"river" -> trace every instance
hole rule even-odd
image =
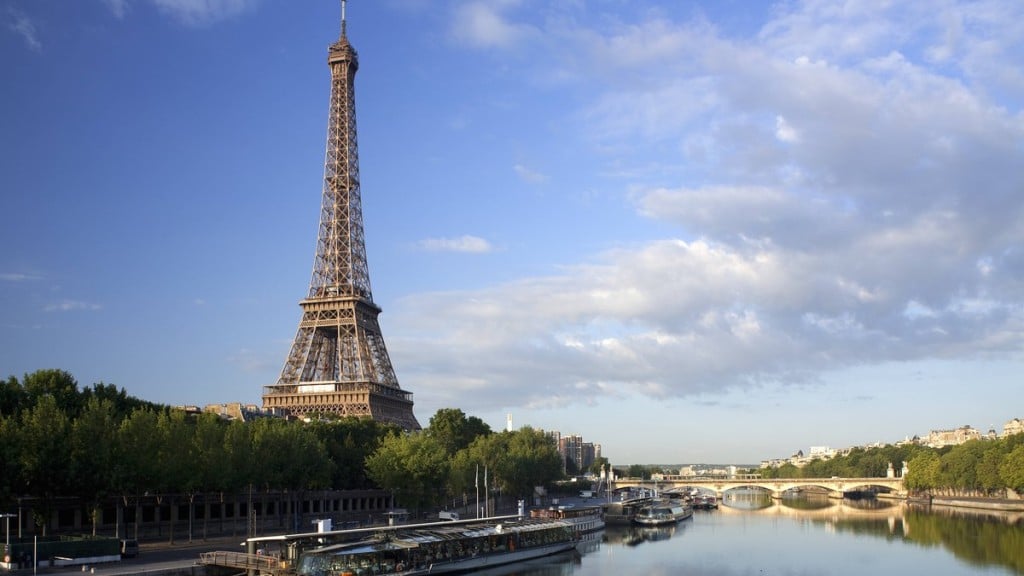
[[[802,496],[774,502],[762,494],[731,494],[719,510],[695,512],[693,517],[667,529],[647,529],[611,526],[580,545],[580,552],[482,572],[486,576],[561,576],[684,575],[689,576],[818,575],[839,576],[886,575],[1024,575],[1024,519],[1021,513],[974,512],[937,506],[925,507],[888,500],[830,500],[825,497]]]

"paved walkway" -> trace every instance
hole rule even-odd
[[[202,552],[219,551],[244,551],[242,545],[246,536],[210,538],[206,540],[177,541],[172,545],[167,541],[141,542],[139,554],[136,558],[126,558],[120,561],[94,564],[59,567],[39,566],[35,570],[31,568],[9,571],[14,576],[30,576],[34,574],[73,576],[80,575],[123,576],[176,569],[187,568],[196,564]]]

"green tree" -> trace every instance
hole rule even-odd
[[[377,450],[367,458],[366,465],[368,475],[381,488],[392,492],[396,500],[417,511],[423,508],[437,506],[444,502],[449,469],[449,457],[441,443],[434,437],[423,432],[407,434],[391,434],[385,437]]]
[[[138,538],[138,530],[141,519],[140,498],[145,494],[155,489],[159,482],[160,466],[158,459],[161,450],[160,437],[157,424],[158,416],[155,411],[144,409],[136,409],[126,419],[122,421],[117,434],[114,469],[113,467],[115,489],[121,495],[124,506],[135,506],[134,537]]]
[[[253,423],[253,438],[254,464],[250,483],[265,490],[278,489],[320,489],[328,487],[331,475],[331,462],[324,447],[315,431],[304,423],[275,419],[262,419]]]
[[[69,487],[67,483],[71,476],[70,451],[68,440],[70,425],[68,417],[59,407],[53,395],[47,393],[37,398],[35,406],[21,415],[21,450],[18,461],[23,475],[26,492],[30,492],[40,497],[42,505],[34,512],[38,524],[42,526],[45,535],[53,507],[54,499],[68,492]]]
[[[115,445],[117,429],[112,402],[93,397],[87,400],[80,416],[71,424],[70,445],[72,492],[89,505],[89,516],[92,523],[92,534],[96,536],[99,508],[104,499],[112,493]]]
[[[566,457],[564,460],[564,474],[567,476],[574,477],[579,475],[581,471],[578,466],[576,461],[570,457]]]
[[[939,458],[941,462],[939,484],[945,487],[957,488],[963,490],[972,490],[982,488],[977,476],[977,470],[985,450],[988,446],[989,440],[973,440],[953,447]]]
[[[20,460],[21,444],[22,440],[19,425],[15,416],[0,416],[0,505],[10,503],[13,497],[25,487],[22,481],[23,475]]]
[[[190,479],[196,472],[196,455],[194,449],[194,421],[181,410],[167,410],[159,413],[157,421],[158,442],[157,451],[158,482],[154,485],[158,507],[166,503],[172,509],[176,506],[178,495],[186,491]],[[174,545],[174,532],[170,513],[167,519],[170,544]]]
[[[904,478],[904,485],[908,490],[917,491],[925,491],[934,489],[939,487],[939,482],[941,466],[941,461],[939,455],[933,451],[921,452],[908,463],[909,467],[908,472]]]
[[[255,465],[254,459],[255,453],[253,439],[253,426],[237,420],[229,423],[224,435],[224,459],[223,463],[224,473],[218,479],[222,483],[216,488],[220,491],[236,492],[247,486],[254,481],[255,477],[253,469]]]
[[[995,491],[1006,486],[1000,475],[1000,467],[1006,454],[1004,444],[1000,442],[986,448],[979,461],[975,472],[979,487],[990,494]]]
[[[6,380],[0,381],[0,416],[16,416],[24,409],[28,407],[28,394],[16,377],[11,376]]]
[[[48,369],[39,371],[26,375],[23,379],[23,385],[29,397],[29,401],[35,403],[41,398],[48,395],[53,397],[58,408],[65,413],[67,418],[76,418],[82,406],[77,382],[71,374],[63,370]]]
[[[596,457],[591,465],[587,471],[595,475],[600,475],[604,469],[610,465],[609,461],[606,457],[600,456],[602,457]]]
[[[561,458],[553,439],[540,430],[525,427],[512,432],[503,432],[496,435],[504,440],[504,450],[498,454],[495,476],[505,494],[528,499],[536,486],[547,486],[562,477]]]
[[[224,433],[224,460],[222,464],[223,472],[218,478],[222,483],[218,490],[221,494],[220,504],[221,508],[220,519],[220,527],[223,532],[224,510],[224,493],[237,493],[248,487],[255,481],[254,464],[255,453],[253,438],[253,426],[241,421],[234,420],[229,423]],[[296,491],[296,500],[290,504],[294,507],[300,496]]]
[[[828,478],[834,476],[852,476],[844,471],[843,461],[837,458],[831,459],[827,459],[816,458],[803,467],[800,471],[800,477],[811,478]]]
[[[1012,489],[1018,493],[1024,493],[1024,444],[1017,446],[1010,452],[1006,456],[999,468],[1001,477],[1005,486]]]
[[[490,427],[480,419],[476,417],[467,417],[461,409],[451,408],[439,409],[431,419],[426,432],[437,440],[449,455],[453,456],[459,451],[469,446],[477,436],[492,434]]]
[[[627,476],[633,478],[649,479],[650,473],[649,469],[645,466],[637,464],[633,464],[628,467]]]
[[[329,485],[338,489],[361,489],[370,488],[374,485],[367,476],[365,466],[366,459],[377,447],[387,434],[401,432],[397,426],[381,423],[368,418],[346,417],[335,421],[311,423],[311,428],[318,436],[323,444],[333,465],[333,474]]]
[[[105,384],[100,382],[82,390],[81,396],[83,405],[91,398],[108,401],[112,404],[115,416],[119,421],[128,416],[137,409],[146,409],[156,411],[167,410],[167,406],[142,400],[128,395],[124,388],[119,388],[112,384]]]
[[[195,431],[192,440],[195,463],[195,473],[190,476],[185,487],[187,497],[190,503],[189,512],[189,541],[192,541],[194,516],[193,504],[198,493],[214,491],[225,485],[225,448],[224,439],[227,425],[218,415],[209,413],[202,413],[196,417]],[[208,522],[208,514],[203,514],[203,540],[207,538]]]

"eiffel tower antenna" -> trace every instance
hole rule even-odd
[[[365,417],[399,426],[407,430],[421,429],[413,413],[413,395],[399,387],[377,320],[381,310],[373,301],[366,256],[361,203],[355,106],[354,78],[358,67],[358,56],[346,36],[346,0],[341,0],[341,37],[328,48],[328,63],[331,73],[331,88],[320,223],[309,293],[300,303],[303,312],[295,338],[277,383],[264,388],[263,407],[306,416],[331,415]]]
[[[341,36],[346,38],[346,0],[341,0]]]

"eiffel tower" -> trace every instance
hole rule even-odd
[[[368,417],[378,421],[395,424],[407,430],[417,430],[421,428],[414,415],[412,394],[401,389],[389,358],[377,319],[381,309],[373,303],[365,249],[359,178],[354,79],[358,66],[358,55],[346,37],[345,0],[341,0],[341,38],[329,47],[328,58],[332,81],[320,223],[312,276],[308,296],[300,302],[303,314],[292,346],[276,385],[264,386],[263,405],[264,409],[282,409],[294,415],[326,415]]]

